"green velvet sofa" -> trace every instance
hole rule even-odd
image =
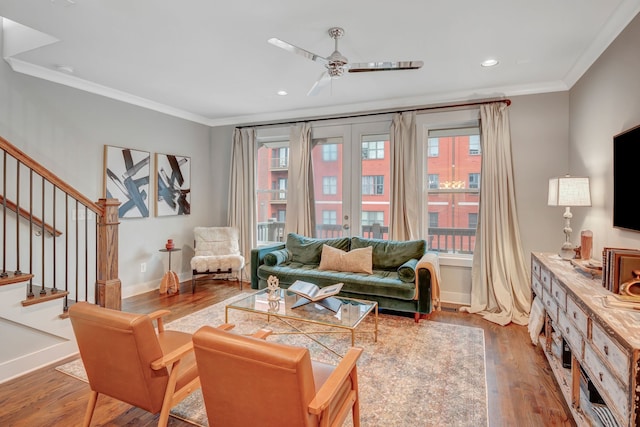
[[[340,282],[344,284],[340,293],[344,297],[377,301],[380,309],[414,314],[416,321],[424,314],[428,314],[433,310],[432,295],[432,285],[433,265],[427,258],[433,259],[434,254],[426,252],[427,245],[425,240],[399,241],[392,241],[354,237],[327,239],[311,238],[291,233],[287,237],[286,242],[253,249],[251,255],[251,285],[253,289],[262,289],[267,287],[267,279],[272,275],[278,277],[280,288],[287,288],[297,280],[307,281],[322,287]],[[372,246],[372,274],[319,269],[323,244],[346,251]]]

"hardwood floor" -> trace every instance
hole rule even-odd
[[[575,425],[553,378],[541,348],[532,346],[526,327],[511,324],[504,327],[485,321],[475,314],[443,311],[431,314],[430,321],[483,328],[485,334],[488,404],[490,426],[571,426]],[[58,426],[68,427],[81,425],[89,393],[88,384],[54,370],[62,361],[47,367],[0,385],[0,426],[24,426],[35,427]],[[195,294],[191,293],[190,283],[182,283],[180,294],[161,296],[154,291],[123,300],[123,310],[133,312],[149,312],[162,308],[170,309],[172,313],[166,319],[170,321],[224,300],[240,292],[238,284],[234,282],[215,281],[198,286]],[[95,411],[92,426],[156,426],[158,416],[101,395]],[[169,426],[187,427],[191,424],[170,417]],[[416,425],[429,426],[428,420],[419,420]]]

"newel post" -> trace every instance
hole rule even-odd
[[[97,284],[96,303],[103,307],[120,310],[121,308],[121,282],[118,276],[118,231],[119,225],[118,210],[120,203],[117,199],[99,199],[97,204],[102,207],[103,213],[98,222],[97,275]]]

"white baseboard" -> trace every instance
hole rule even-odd
[[[64,359],[78,354],[78,346],[74,340],[52,346],[14,359],[0,364],[0,384]]]
[[[441,301],[448,303],[464,305],[470,305],[470,301],[471,297],[470,294],[464,293],[455,292],[447,291],[441,291]]]

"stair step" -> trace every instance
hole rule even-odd
[[[30,280],[33,276],[32,274],[20,273],[17,274],[13,272],[7,272],[5,277],[0,276],[0,286],[23,282]]]
[[[22,306],[28,306],[44,302],[63,298],[69,294],[70,292],[58,289],[54,291],[52,288],[44,288],[45,292],[41,294],[42,287],[34,285],[33,290],[34,295],[25,299],[21,302]]]

